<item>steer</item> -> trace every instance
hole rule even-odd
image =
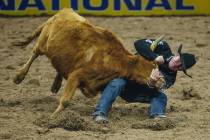
[[[135,81],[140,84],[146,84],[149,79],[152,69],[157,67],[154,63],[146,60],[143,57],[134,55],[130,53],[124,48],[122,43],[118,37],[112,32],[97,26],[90,24],[88,20],[80,16],[71,9],[63,9],[37,28],[32,35],[22,42],[16,45],[26,45],[36,38],[37,39],[32,55],[25,65],[21,69],[17,70],[17,73],[14,79],[15,84],[19,84],[24,79],[33,61],[40,55],[44,55],[48,57],[56,70],[57,74],[52,86],[51,91],[57,93],[60,87],[63,78],[67,80],[60,102],[59,106],[51,116],[55,116],[66,107],[68,102],[74,95],[76,89],[79,88],[86,97],[95,97],[111,79],[119,77]],[[163,38],[159,38],[151,45],[155,46]],[[163,84],[165,80],[160,79],[158,84]]]

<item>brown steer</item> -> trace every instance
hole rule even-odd
[[[27,45],[34,39],[38,37],[36,44],[33,50],[33,54],[26,64],[19,70],[14,80],[17,85],[24,79],[33,61],[40,55],[46,55],[50,59],[53,66],[57,70],[57,75],[52,86],[52,92],[57,93],[64,77],[67,81],[65,88],[58,107],[52,116],[56,115],[65,108],[69,100],[72,99],[76,89],[79,88],[86,97],[95,97],[103,87],[111,80],[118,77],[134,80],[140,84],[146,84],[150,76],[151,71],[157,66],[155,64],[146,60],[142,57],[133,55],[126,50],[120,40],[112,32],[97,26],[92,25],[84,18],[80,16],[71,9],[64,9],[59,12],[37,28],[33,34],[26,40],[20,43],[19,45]]]

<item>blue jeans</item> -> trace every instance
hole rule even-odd
[[[155,89],[152,89],[150,88],[146,85],[138,85],[137,83],[119,78],[118,78],[111,80],[107,85],[103,91],[100,99],[97,104],[95,111],[93,114],[94,115],[101,115],[108,116],[108,113],[111,108],[113,103],[119,95],[121,97],[128,102],[133,102],[150,103],[149,114],[150,118],[151,117],[158,115],[164,115],[167,102],[167,97],[164,93],[160,92]]]

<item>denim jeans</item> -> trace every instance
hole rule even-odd
[[[99,101],[98,102],[96,106],[95,113],[94,111],[93,116],[100,115],[108,116],[108,113],[111,108],[113,103],[119,95],[121,97],[128,102],[133,102],[150,103],[149,112],[149,116],[152,117],[158,115],[164,115],[167,102],[167,97],[165,94],[154,89],[149,88],[147,85],[138,85],[137,83],[119,78],[118,78],[111,80],[107,85],[103,91]]]

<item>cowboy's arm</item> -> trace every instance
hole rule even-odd
[[[134,44],[135,48],[139,54],[145,58],[150,61],[157,61],[159,65],[160,64],[164,64],[163,63],[168,61],[172,55],[173,55],[171,50],[168,44],[164,41],[159,42],[157,46],[153,52],[150,47],[150,46],[152,43],[152,41],[151,40],[147,40],[143,39],[145,40],[138,40],[134,42]],[[146,42],[146,46],[145,44]],[[143,44],[145,45],[142,45]]]
[[[157,56],[158,58],[158,55],[151,50],[149,46],[148,44],[148,46],[142,45],[142,44],[144,40],[138,40],[134,42],[135,49],[136,49],[139,54],[145,58],[150,61],[154,61]]]

